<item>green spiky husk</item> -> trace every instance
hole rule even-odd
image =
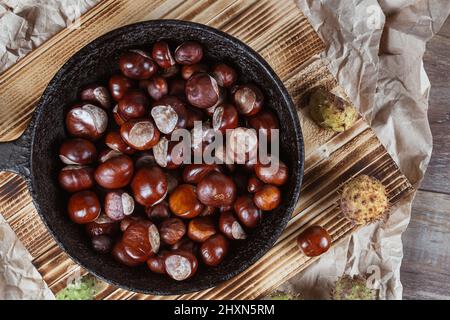
[[[94,296],[95,296],[98,290],[98,283],[96,279],[92,276],[85,276],[79,281],[72,283],[68,284],[67,287],[62,290],[56,294],[56,300],[94,300]]]
[[[368,288],[366,285],[366,279],[362,277],[354,277],[344,276],[336,280],[335,287],[332,291],[331,295],[333,300],[378,300],[378,291],[373,289]]]

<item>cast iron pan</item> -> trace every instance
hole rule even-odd
[[[37,211],[56,241],[72,259],[96,276],[110,283],[128,290],[157,295],[174,295],[198,291],[212,287],[239,274],[252,265],[272,247],[288,223],[299,196],[304,164],[303,138],[296,110],[287,91],[275,73],[262,57],[242,42],[227,34],[203,25],[188,22],[172,20],[156,20],[127,26],[113,31],[95,40],[76,54],[63,66],[50,83],[42,96],[29,127],[20,139],[12,142],[0,144],[0,169],[20,174],[26,179]],[[228,62],[236,67],[243,81],[253,81],[263,90],[267,103],[278,115],[281,123],[281,155],[290,168],[290,181],[283,189],[284,198],[281,207],[271,213],[265,214],[262,224],[250,234],[248,239],[235,245],[230,255],[219,267],[206,269],[201,266],[195,277],[185,282],[176,282],[166,277],[153,274],[144,267],[138,268],[128,268],[120,265],[108,256],[100,256],[92,250],[83,228],[72,223],[68,218],[66,212],[67,195],[58,187],[57,175],[62,166],[58,158],[58,147],[67,137],[64,126],[65,110],[76,100],[78,89],[84,85],[106,78],[117,70],[117,63],[120,52],[129,48],[150,48],[150,44],[161,39],[179,43],[186,40],[196,40],[204,45],[207,59]]]

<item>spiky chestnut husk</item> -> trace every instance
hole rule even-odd
[[[279,291],[275,291],[268,296],[263,299],[264,300],[303,300],[303,299],[300,294],[297,294]]]
[[[79,281],[72,283],[68,284],[67,287],[62,290],[56,294],[56,300],[94,300],[95,295],[99,292],[100,288],[100,283],[92,276],[88,275],[83,277]]]
[[[311,95],[309,103],[311,116],[316,123],[325,128],[337,132],[342,132],[350,128],[356,121],[358,117],[357,111],[348,102],[337,96],[321,88],[319,88]]]
[[[389,204],[385,188],[381,182],[375,178],[365,175],[361,175],[356,177],[344,185],[341,194],[340,206],[343,213],[346,218],[358,225],[364,225],[375,221],[384,219],[387,215],[389,207]]]
[[[356,276],[355,277],[343,276],[336,281],[335,286],[331,293],[332,300],[378,300],[378,290],[371,289],[366,286],[366,281],[367,281],[364,277]]]

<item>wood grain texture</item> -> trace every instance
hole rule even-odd
[[[24,128],[38,98],[46,84],[68,58],[84,45],[103,33],[125,24],[154,18],[173,18],[190,20],[211,25],[238,37],[263,55],[283,81],[296,103],[306,142],[306,173],[300,201],[287,228],[273,249],[258,262],[242,274],[219,286],[205,291],[178,297],[156,297],[137,294],[106,285],[98,295],[98,299],[250,299],[261,297],[315,261],[299,254],[295,239],[300,232],[310,225],[319,224],[327,228],[336,244],[357,229],[343,218],[336,203],[341,185],[354,176],[363,173],[376,176],[386,185],[392,205],[413,190],[368,126],[361,119],[346,133],[333,134],[316,126],[309,117],[305,99],[313,87],[323,85],[331,89],[340,89],[322,61],[317,59],[317,54],[323,50],[323,45],[305,18],[291,0],[237,1],[145,1],[108,0],[101,3],[82,18],[82,28],[78,30],[64,30],[0,77],[0,135],[4,141],[18,136]],[[77,271],[75,265],[56,245],[50,238],[35,211],[25,185],[21,179],[11,174],[0,173],[0,210],[34,257],[33,262],[54,292],[58,292]],[[13,117],[8,116],[6,106],[13,109]],[[27,94],[23,94],[29,79],[34,79],[31,86],[26,87]]]

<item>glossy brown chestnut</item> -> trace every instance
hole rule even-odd
[[[251,196],[249,195],[240,196],[236,201],[234,205],[234,210],[239,220],[244,226],[249,228],[253,228],[257,227],[262,217],[261,210],[255,205]]]
[[[279,188],[275,186],[271,185],[266,185],[259,190],[259,191],[255,193],[254,197],[254,201],[255,205],[263,211],[270,211],[276,209],[280,205],[281,201],[281,192]]]
[[[97,196],[94,192],[90,191],[84,191],[73,194],[70,198],[68,204],[68,210],[69,218],[74,222],[78,224],[86,224],[91,222],[95,220],[99,217],[101,210],[100,202]]]
[[[203,217],[212,216],[216,213],[217,210],[218,209],[210,206],[205,206],[204,210],[201,212],[199,216]]]
[[[163,41],[158,41],[153,45],[152,56],[153,59],[161,68],[166,69],[171,67],[175,65],[176,63],[175,59],[174,59],[169,46],[167,42]]]
[[[255,167],[255,172],[258,178],[265,183],[274,185],[279,186],[283,185],[287,182],[288,178],[288,168],[280,159],[277,165],[276,163],[271,163],[264,165],[258,162]]]
[[[197,258],[191,252],[183,251],[177,251],[169,252],[165,257],[164,263],[165,269],[168,275],[173,279],[177,281],[182,281],[190,278],[197,272],[198,264]]]
[[[119,132],[113,131],[107,134],[105,138],[105,144],[111,149],[118,152],[130,155],[135,153],[137,151],[134,149],[123,140]]]
[[[219,230],[228,238],[232,240],[243,240],[247,238],[247,236],[244,230],[241,225],[230,210],[226,212],[222,212],[219,219]]]
[[[214,171],[219,172],[221,172],[221,169],[219,165],[215,164],[207,165],[209,164],[190,164],[186,165],[183,171],[182,177],[184,182],[189,184],[193,184],[196,185],[202,180],[209,174]]]
[[[157,255],[150,257],[147,261],[147,265],[150,270],[155,273],[160,274],[166,274],[165,268],[164,264],[165,256],[167,253],[168,252],[164,252]]]
[[[220,234],[216,234],[208,239],[202,244],[200,248],[200,252],[203,262],[208,266],[213,266],[211,267],[218,266],[222,262],[228,253],[229,247],[228,240],[224,236]]]
[[[166,196],[168,191],[168,187],[167,180],[166,176],[162,169],[156,166],[151,167],[144,167],[138,170],[135,175],[132,181],[131,186],[134,196],[135,200],[140,204],[144,206],[153,206],[163,201]]]
[[[91,84],[82,89],[79,96],[81,101],[88,102],[103,108],[103,109],[107,109],[111,108],[111,103],[112,105],[110,93],[106,87],[95,84]]]
[[[102,213],[96,220],[87,224],[86,225],[86,230],[87,234],[91,237],[103,235],[114,236],[119,230],[119,224],[115,221],[110,218],[105,214]]]
[[[133,176],[134,171],[134,167],[132,159],[124,155],[119,155],[121,156],[114,157],[99,165],[95,172],[95,179],[98,184],[102,187],[108,189],[117,189],[125,187],[129,184]]]
[[[213,77],[206,73],[196,73],[187,80],[185,87],[185,93],[188,100],[190,104],[198,108],[205,109],[213,107],[219,104],[221,100],[222,93],[216,81]]]
[[[121,126],[120,130],[120,134],[122,138],[128,145],[134,149],[142,151],[149,150],[156,145],[159,141],[160,137],[160,133],[153,122],[148,119],[133,119],[126,122]]]
[[[219,172],[212,172],[203,179],[198,183],[197,188],[198,199],[204,204],[208,206],[216,207],[220,207],[232,205],[236,201],[237,190],[235,182],[230,178]]]
[[[134,87],[134,82],[126,77],[121,75],[115,75],[110,78],[109,83],[109,89],[114,100],[117,101],[121,100],[130,89]]]
[[[118,113],[122,119],[127,120],[145,117],[147,115],[149,106],[150,105],[150,101],[147,97],[142,91],[138,90],[131,90],[126,93],[124,97],[118,102]]]
[[[151,97],[155,100],[158,100],[165,96],[169,94],[169,89],[167,81],[165,78],[159,76],[155,76],[148,80],[146,87],[146,89]]]
[[[264,183],[254,175],[253,175],[249,178],[248,182],[248,186],[247,191],[250,193],[255,193],[261,190],[264,185]]]
[[[117,151],[107,148],[100,152],[98,156],[98,161],[99,163],[103,163],[111,159],[112,158],[122,155],[122,153],[118,151]]]
[[[154,102],[151,111],[151,115],[154,120],[156,125],[161,132],[165,134],[170,134],[177,128],[185,128],[186,126],[187,112],[185,104],[181,100],[174,96],[166,96],[161,99]]]
[[[150,207],[150,206],[145,208],[145,211],[148,218],[153,221],[161,221],[170,218],[171,214],[169,208],[168,202],[166,201],[162,201],[162,202],[156,205]]]
[[[59,156],[62,162],[69,165],[87,165],[95,162],[97,155],[97,151],[95,145],[91,142],[87,140],[83,139],[72,139],[64,142],[61,146],[59,152]]]
[[[232,91],[232,99],[239,113],[246,116],[252,116],[258,113],[262,109],[264,102],[264,97],[260,89],[256,86],[252,84],[248,84],[235,87]]]
[[[121,221],[120,222],[120,230],[123,232],[125,232],[128,227],[132,224],[136,222],[143,222],[145,221],[143,217],[132,216],[128,216],[130,217],[127,217]]]
[[[223,104],[217,107],[216,106],[214,113],[212,117],[212,123],[214,130],[218,130],[225,134],[226,130],[233,129],[237,128],[239,124],[239,116],[237,110],[233,105],[229,104]]]
[[[176,251],[184,251],[189,252],[195,255],[197,255],[198,251],[198,245],[194,242],[188,238],[185,237],[175,244],[171,246],[171,250]]]
[[[324,253],[328,251],[331,245],[332,240],[328,232],[323,228],[319,226],[312,226],[307,229],[298,236],[297,241],[299,247],[306,256],[310,257],[314,257],[319,256]]]
[[[143,263],[142,261],[132,258],[126,251],[123,242],[118,242],[114,247],[112,253],[112,254],[116,261],[117,261],[122,264],[130,267],[134,267],[138,266]]]
[[[146,262],[149,257],[152,256],[158,252],[160,247],[160,236],[159,232],[157,228],[154,224],[149,221],[144,222],[136,222],[131,224],[125,231],[122,238],[122,242],[124,246],[125,251],[131,258],[136,260],[140,262]]]
[[[168,192],[169,194],[173,192],[181,183],[181,178],[179,174],[179,172],[173,171],[168,171],[167,170],[166,175],[168,186]]]
[[[217,233],[217,231],[213,221],[210,217],[197,217],[189,222],[188,229],[188,237],[192,240],[196,242],[203,243],[209,238]]]
[[[266,134],[268,143],[270,143],[271,135],[273,130],[279,129],[279,122],[277,116],[271,111],[264,110],[249,118],[247,123],[259,133]]]
[[[91,241],[93,249],[98,252],[101,253],[108,253],[112,250],[113,246],[113,241],[109,236],[105,235],[102,235],[98,236],[94,236]]]
[[[116,190],[107,193],[105,197],[104,208],[106,215],[110,218],[115,221],[121,221],[127,216],[131,215],[134,211],[135,205],[133,197],[126,192],[122,190]]]
[[[89,167],[81,166],[67,166],[60,171],[58,179],[60,186],[65,190],[71,193],[92,189],[95,183],[94,174],[94,169]]]
[[[168,68],[162,69],[159,70],[159,75],[164,78],[167,79],[169,79],[174,77],[178,75],[180,71],[180,69],[179,65],[176,64]]]
[[[123,118],[120,114],[118,110],[118,105],[116,105],[113,109],[112,113],[113,115],[114,122],[119,126],[126,122],[125,118]]]
[[[169,245],[173,245],[180,241],[186,233],[186,226],[182,220],[178,218],[169,218],[171,219],[164,220],[161,224],[159,230],[160,231],[161,239],[164,243]]]
[[[198,43],[193,41],[186,41],[176,48],[175,53],[175,59],[179,64],[184,65],[190,65],[195,64],[201,61],[203,57],[203,50],[202,46]]]
[[[220,86],[228,88],[232,87],[236,82],[237,80],[237,74],[235,70],[231,67],[223,63],[219,63],[214,66],[212,70],[212,74],[215,79]]]
[[[128,52],[121,55],[119,62],[119,66],[122,72],[126,77],[137,80],[148,79],[157,73],[157,65],[151,58],[148,54],[143,51],[139,50],[132,50]]]
[[[173,170],[179,168],[183,163],[184,146],[183,142],[169,141],[167,138],[163,137],[153,149],[154,156],[156,161],[158,165],[169,170]]]
[[[153,166],[157,164],[152,150],[147,150],[149,151],[141,152],[139,153],[135,159],[135,168],[138,169],[145,167]]]
[[[101,108],[90,104],[81,104],[83,105],[78,105],[73,108],[67,113],[66,120],[66,127],[68,132],[71,136],[76,137],[82,138],[90,140],[98,140],[105,132],[107,128],[108,122],[108,116],[105,111]]]
[[[187,184],[178,186],[170,195],[169,198],[169,206],[172,212],[176,215],[182,218],[189,219],[195,218],[197,216],[203,211],[204,207],[197,198],[196,188],[194,186]]]
[[[199,64],[187,65],[186,65],[181,68],[181,75],[184,80],[188,80],[191,76],[197,73],[204,72],[202,73],[208,72],[208,68],[205,64],[197,63]]]

